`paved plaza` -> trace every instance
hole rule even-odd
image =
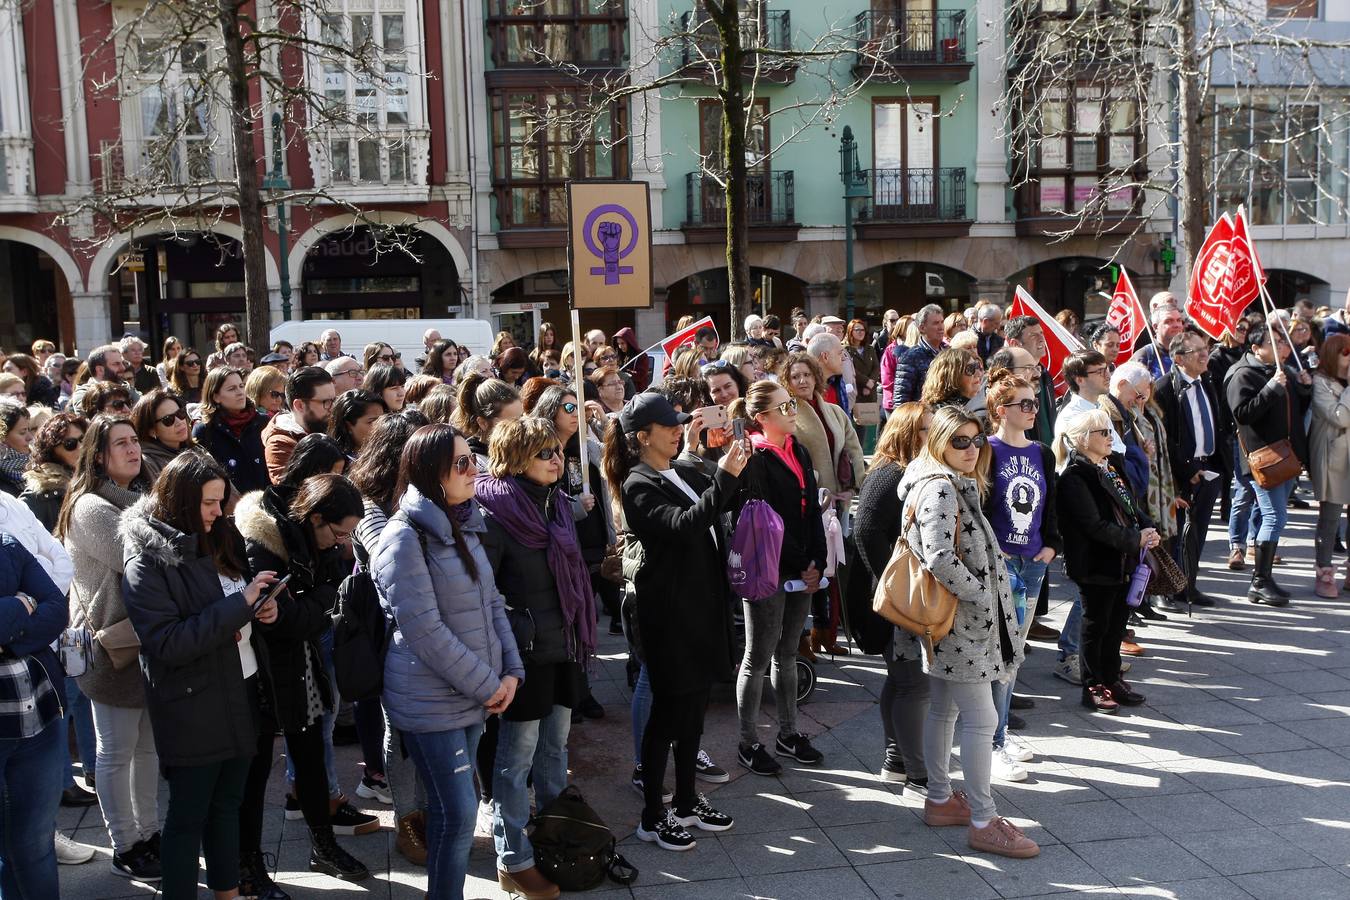
[[[703,746],[733,772],[729,785],[703,786],[717,807],[737,818],[734,829],[721,835],[699,834],[695,851],[670,854],[633,838],[641,801],[627,782],[633,761],[622,638],[606,637],[593,688],[609,716],[575,726],[571,745],[574,779],[619,836],[622,851],[642,872],[632,890],[609,885],[589,893],[603,898],[841,900],[1036,897],[1064,893],[1185,900],[1350,898],[1350,595],[1319,601],[1311,593],[1313,512],[1294,511],[1276,577],[1296,594],[1295,604],[1283,610],[1252,606],[1243,598],[1248,575],[1222,568],[1225,544],[1218,522],[1212,532],[1201,589],[1226,600],[1217,608],[1138,630],[1147,651],[1128,676],[1149,703],[1113,717],[1092,714],[1078,705],[1078,689],[1050,676],[1054,647],[1034,644],[1018,689],[1036,700],[1022,735],[1038,755],[1023,784],[995,784],[997,805],[1042,846],[1041,856],[1024,862],[971,854],[962,828],[930,829],[921,822],[921,807],[876,778],[882,743],[876,703],[885,672],[879,657],[855,657],[820,662],[818,692],[803,708],[802,726],[827,757],[823,768],[787,767],[780,779],[754,776],[735,766],[735,709],[727,690],[715,700]],[[264,845],[278,857],[278,879],[294,898],[421,898],[426,875],[394,852],[393,830],[340,841],[376,874],[356,886],[308,872],[304,824],[282,819],[280,741]],[[58,824],[69,835],[102,848],[92,863],[60,870],[64,898],[150,897],[151,889],[113,875],[100,813],[61,809]],[[479,827],[466,898],[499,898],[490,839]],[[340,747],[341,773],[349,795],[359,778],[359,749]],[[1057,570],[1051,620],[1058,625],[1067,611],[1071,587]]]

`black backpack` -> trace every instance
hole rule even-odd
[[[333,638],[332,658],[339,693],[346,701],[366,700],[379,697],[382,691],[384,661],[394,632],[389,626],[370,572],[358,566],[339,586],[332,616]],[[425,555],[427,539],[421,529],[414,526]]]
[[[565,891],[584,891],[600,885],[607,875],[617,883],[625,885],[633,884],[639,872],[616,851],[616,839],[603,821],[585,801],[576,786],[570,785],[532,819],[529,837],[540,873]]]

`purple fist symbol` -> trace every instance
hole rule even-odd
[[[606,284],[617,284],[619,280],[619,248],[622,231],[620,223],[609,221],[599,223],[597,231],[603,252],[602,260],[604,265]]]

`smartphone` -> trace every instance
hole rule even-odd
[[[270,600],[276,599],[289,581],[293,575],[288,574],[273,584],[269,592],[262,596],[252,605],[252,611],[256,614],[257,611]]]
[[[734,440],[742,442],[745,438],[745,421],[742,417],[732,420],[733,436]]]
[[[713,405],[702,408],[703,418],[703,426],[709,430],[726,428],[727,420],[726,407],[722,405]]]

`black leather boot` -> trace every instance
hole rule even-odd
[[[239,893],[241,897],[251,900],[290,900],[290,896],[278,887],[270,877],[269,854],[256,852],[241,854],[240,867]]]
[[[312,848],[309,866],[310,870],[319,872],[347,881],[360,881],[370,877],[370,873],[366,866],[345,851],[337,844],[331,826],[320,828],[311,828]]]
[[[1288,604],[1290,595],[1274,581],[1272,573],[1273,563],[1277,544],[1273,542],[1258,542],[1255,547],[1255,565],[1251,584],[1248,594],[1249,601],[1253,603],[1263,603],[1274,606],[1284,606]]]

